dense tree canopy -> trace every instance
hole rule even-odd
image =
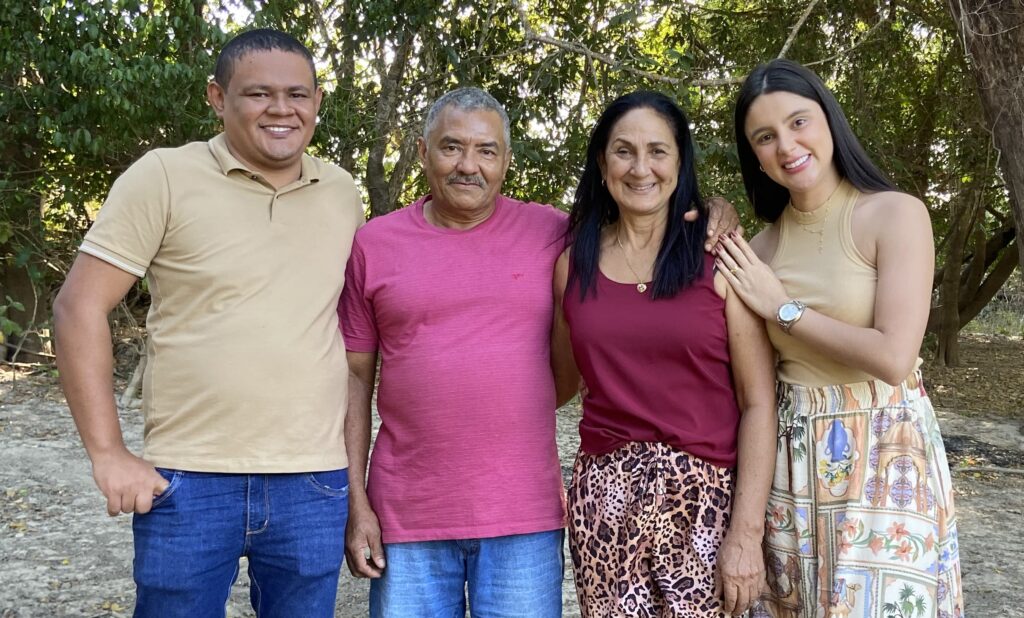
[[[368,217],[394,210],[426,189],[415,158],[415,142],[429,101],[457,85],[481,85],[507,104],[513,123],[514,159],[505,192],[566,207],[572,195],[590,127],[603,106],[618,94],[639,88],[658,89],[676,97],[692,119],[699,148],[699,169],[705,194],[724,194],[748,214],[732,141],[732,104],[740,79],[757,63],[782,55],[812,66],[832,86],[867,148],[903,189],[924,199],[932,212],[939,258],[932,326],[953,349],[942,353],[955,363],[955,333],[984,306],[1017,265],[1012,203],[986,116],[952,4],[936,0],[695,0],[417,1],[345,0],[16,0],[0,3],[0,243],[0,324],[8,336],[22,327],[30,335],[46,331],[51,296],[114,177],[147,149],[210,137],[217,125],[202,96],[217,49],[237,30],[255,26],[279,27],[306,41],[319,61],[319,73],[327,91],[313,150],[351,170],[365,190]]]

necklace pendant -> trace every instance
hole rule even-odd
[[[647,287],[646,283],[642,283],[637,283],[636,288],[638,292],[642,294],[646,291]]]

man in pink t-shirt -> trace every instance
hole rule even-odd
[[[417,148],[432,193],[401,210],[369,221],[356,235],[340,309],[350,371],[350,405],[345,427],[351,478],[347,557],[353,575],[371,577],[370,616],[434,616],[464,614],[467,590],[473,615],[514,612],[524,616],[560,616],[564,498],[555,437],[556,396],[550,363],[550,330],[553,308],[551,280],[553,263],[562,249],[567,216],[550,206],[521,202],[499,195],[511,158],[508,117],[500,104],[481,89],[462,88],[443,96],[431,107]],[[377,404],[381,420],[365,492],[362,483],[369,450],[371,402],[378,353],[382,362]]]

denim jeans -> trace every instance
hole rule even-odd
[[[346,469],[314,473],[249,475],[187,472],[156,469],[171,485],[155,500],[151,512],[133,517],[135,549],[134,576],[137,588],[135,617],[223,618],[230,589],[237,576],[240,556],[248,557],[252,605],[258,617],[333,617],[339,574],[343,558],[345,529],[348,512],[348,478]]]
[[[564,565],[563,550],[564,530],[478,539],[385,544],[386,567],[382,577],[371,581],[370,598],[370,617],[378,618],[461,618],[465,616],[467,591],[471,617],[477,618],[557,618],[561,616],[562,604],[561,594]]]

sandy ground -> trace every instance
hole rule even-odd
[[[128,517],[108,518],[104,503],[92,480],[86,458],[63,400],[51,379],[21,377],[12,385],[9,372],[0,383],[0,618],[39,616],[130,616],[135,592],[131,579],[131,523]],[[1024,527],[1024,476],[1005,474],[956,474],[967,615],[978,618],[1024,616],[1024,567],[1020,534]],[[940,419],[954,465],[989,465],[1020,468],[1024,465],[1024,437],[1021,422],[1003,417],[967,417],[940,410]],[[347,617],[366,616],[367,584],[344,573],[340,582],[336,616]],[[564,476],[568,474],[578,442],[575,411],[567,408],[559,413],[559,445]],[[248,587],[244,574],[234,586],[227,616],[253,616],[248,604]],[[129,445],[137,448],[141,439],[141,417],[136,411],[123,412],[122,422]],[[564,591],[566,617],[578,616],[568,560]]]

